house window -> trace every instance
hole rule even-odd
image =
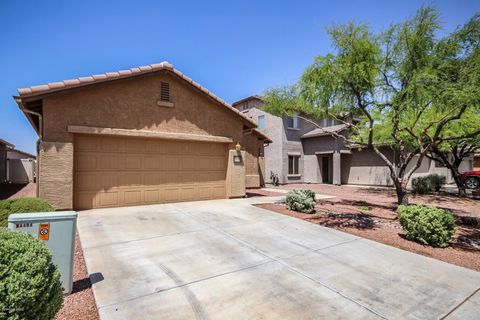
[[[169,83],[167,82],[161,82],[161,87],[160,100],[164,102],[171,102],[170,92]]]
[[[264,115],[260,115],[259,117],[258,115],[258,129],[260,130],[264,130],[265,128],[265,117]]]
[[[287,122],[288,121],[287,125],[288,123],[288,128],[290,128],[297,129],[298,127],[298,117],[294,116],[295,117],[288,117],[288,118]]]
[[[288,174],[291,175],[298,175],[299,173],[299,160],[300,156],[289,155],[288,158]]]

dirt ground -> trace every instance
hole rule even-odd
[[[319,185],[285,185],[278,188],[285,189],[309,188],[320,194],[336,196],[335,198],[319,201],[314,214],[304,214],[286,209],[285,204],[263,204],[257,205],[263,208],[349,233],[399,248],[475,270],[480,271],[480,200],[458,198],[454,196],[435,195],[431,196],[410,196],[411,203],[428,204],[449,209],[454,213],[458,228],[450,248],[435,248],[407,240],[403,231],[397,219],[396,210],[397,206],[394,191],[386,189],[370,189],[341,186]],[[248,190],[251,196],[264,196],[281,195],[278,193],[270,192],[259,190]]]
[[[71,294],[64,297],[64,302],[62,307],[55,317],[56,320],[68,320],[72,319],[79,320],[97,320],[99,317],[91,285],[83,256],[83,252],[78,234],[76,235],[76,244],[74,262],[73,290]]]
[[[319,194],[335,196],[331,201],[343,202],[348,201],[364,201],[377,206],[385,206],[391,208],[397,208],[397,200],[395,192],[393,188],[358,187],[352,186],[339,186],[324,184],[289,184],[277,187],[271,186],[267,186],[270,188],[289,189],[287,190],[304,188],[312,190]],[[440,193],[433,195],[414,195],[409,192],[409,201],[413,204],[425,204],[451,210],[454,214],[458,216],[475,217],[480,218],[480,199],[460,198],[452,194]]]

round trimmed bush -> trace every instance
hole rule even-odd
[[[0,200],[0,227],[7,227],[8,215],[15,213],[45,212],[49,212],[54,211],[54,207],[45,200],[40,198],[34,198],[24,197],[26,198],[21,198],[4,200]]]
[[[398,216],[401,225],[406,232],[407,239],[417,241],[423,244],[435,247],[445,247],[449,246],[452,237],[456,230],[455,221],[453,215],[449,211],[430,206],[414,205],[402,205],[398,207]]]
[[[48,248],[40,241],[28,234],[10,231],[5,228],[0,228],[0,319],[16,320],[25,319],[52,319],[60,308],[63,301],[63,291],[60,280],[60,273],[52,262],[52,255]]]
[[[434,174],[430,174],[428,175],[414,178],[412,181],[412,186],[413,192],[417,194],[424,195],[430,193],[434,191],[439,192],[441,188],[446,182],[446,177],[442,175]]]
[[[316,203],[315,198],[315,194],[312,190],[304,189],[300,189],[298,190],[292,190],[287,193],[286,198],[286,204],[288,209],[305,213],[313,213],[315,210],[315,205]]]

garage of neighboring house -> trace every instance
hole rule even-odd
[[[21,89],[15,100],[39,134],[39,154],[38,195],[48,200],[58,209],[85,209],[239,197],[245,195],[246,171],[259,170],[258,156],[264,151],[245,152],[245,144],[250,139],[256,124],[209,91],[186,76],[167,62],[163,63]],[[256,148],[268,140],[266,136],[255,134]]]

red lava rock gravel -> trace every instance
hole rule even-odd
[[[64,302],[62,307],[57,314],[55,318],[57,320],[68,320],[72,319],[79,320],[95,320],[99,319],[98,312],[85,263],[80,240],[77,233],[74,262],[73,290],[72,294],[64,297]]]

